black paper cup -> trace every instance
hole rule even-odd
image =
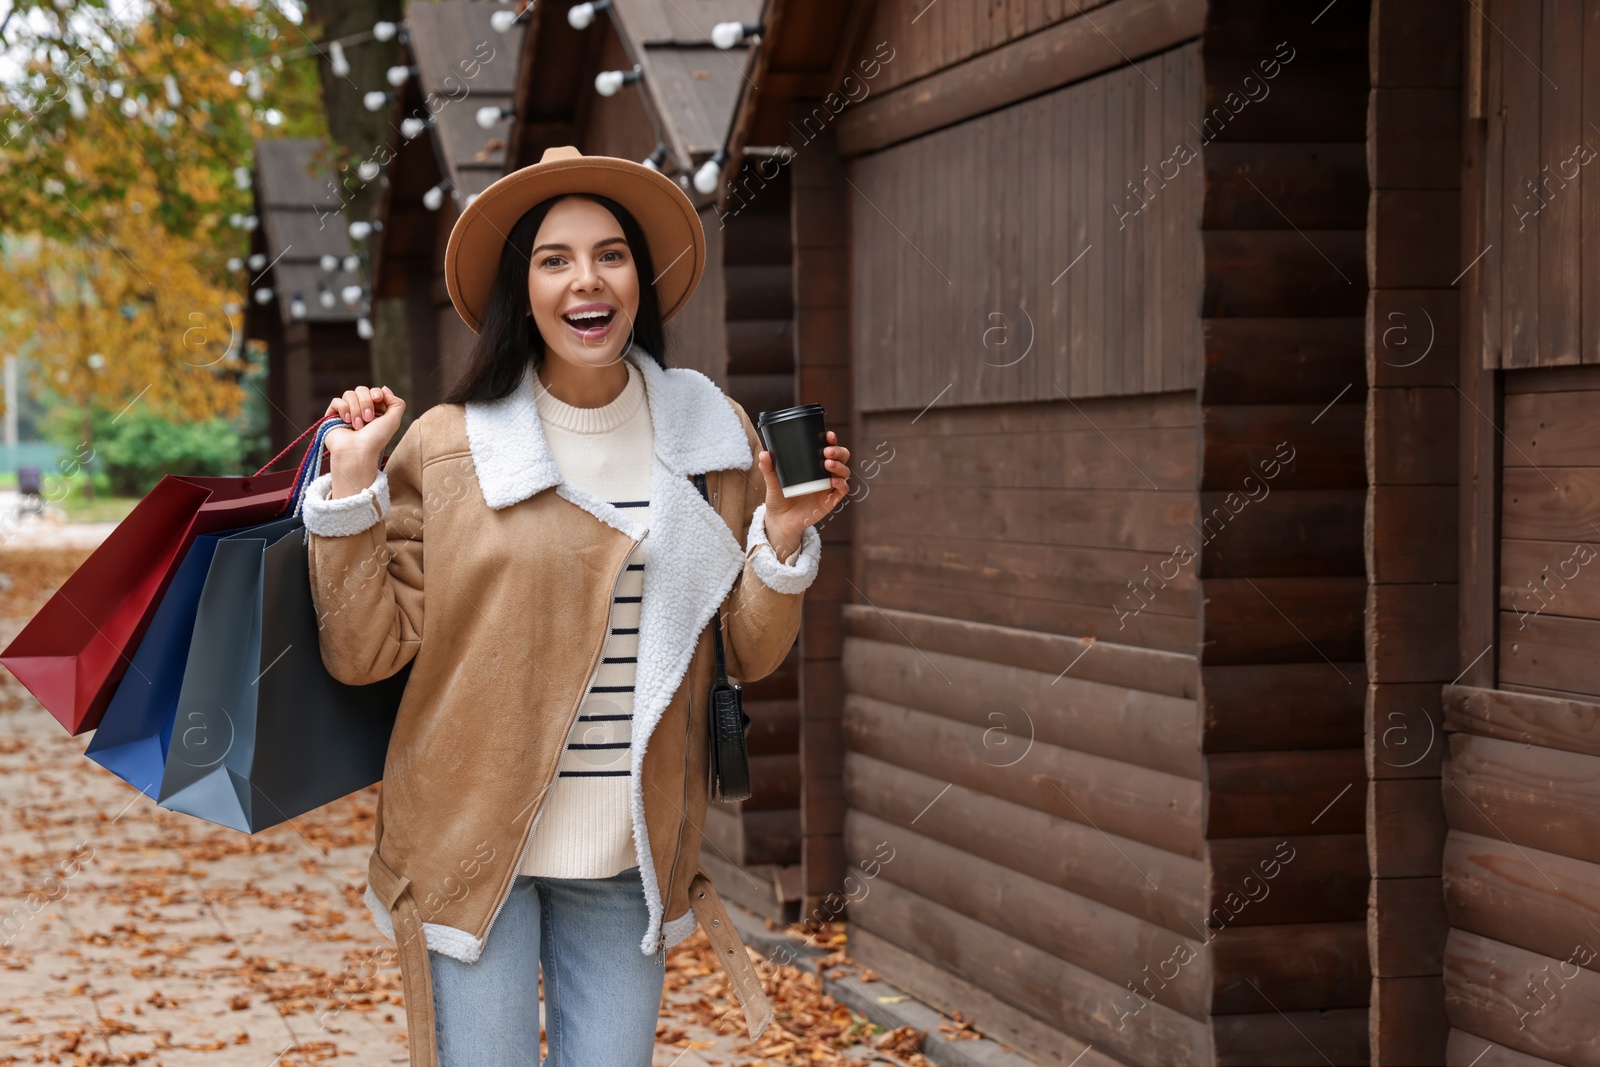
[[[808,404],[759,413],[757,427],[767,449],[772,455],[775,470],[785,499],[831,489],[831,476],[824,465],[824,449],[827,445],[824,408],[817,404]]]

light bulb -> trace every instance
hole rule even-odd
[[[369,319],[365,317],[358,318],[357,327],[358,336],[364,340],[370,340],[373,335],[373,327]]]
[[[320,257],[319,264],[322,270],[330,273],[339,269],[340,260],[336,255],[329,253]]]
[[[262,269],[266,266],[267,260],[266,256],[260,252],[250,255],[247,261],[250,269],[258,271]]]
[[[423,195],[422,201],[425,208],[430,211],[438,211],[442,205],[444,193],[442,185],[437,185],[427,190]]]
[[[336,306],[337,299],[333,291],[325,286],[319,287],[319,302],[324,309],[332,309]]]
[[[372,32],[374,39],[383,42],[389,41],[395,37],[397,30],[396,23],[388,21],[380,21],[373,26]]]
[[[503,34],[511,29],[517,22],[517,13],[510,9],[500,9],[491,14],[491,27],[495,32]]]
[[[698,192],[707,195],[715,192],[721,175],[722,161],[719,155],[707,160],[696,172],[693,179],[693,186]]]
[[[404,85],[410,78],[410,69],[402,64],[388,68],[386,75],[386,79],[390,85],[397,87]]]
[[[340,77],[347,77],[351,69],[341,43],[336,40],[330,43],[330,60],[333,72]]]
[[[351,239],[357,241],[366,239],[372,233],[372,227],[370,223],[366,221],[357,221],[350,224],[348,228],[348,234]]]
[[[344,288],[341,293],[342,297],[347,304],[353,306],[359,301],[362,295],[362,288],[358,285],[352,284]]]
[[[265,287],[255,289],[255,297],[258,303],[263,305],[269,303],[273,298],[273,293],[272,289]]]
[[[369,159],[362,162],[358,167],[358,176],[364,181],[369,182],[375,178],[380,171],[379,165],[374,161]]]
[[[252,183],[252,177],[250,169],[244,166],[239,166],[234,168],[233,175],[237,188],[242,190],[251,188]]]
[[[476,121],[480,128],[487,130],[491,128],[505,116],[507,110],[499,106],[486,106],[479,109],[476,113]]]
[[[733,48],[744,36],[744,25],[739,22],[720,22],[713,27],[711,33],[711,40],[715,47],[724,50]]]
[[[348,273],[354,273],[359,269],[360,263],[360,256],[353,254],[344,257],[343,264],[343,269]]]
[[[375,112],[381,110],[387,102],[389,94],[383,91],[373,90],[363,95],[363,104],[366,110]]]
[[[595,89],[601,95],[607,97],[613,96],[623,84],[624,72],[617,70],[599,72],[595,79]]]
[[[307,311],[307,306],[300,293],[296,292],[291,300],[290,309],[292,318],[297,319],[305,319]]]
[[[238,257],[233,257],[227,260],[226,269],[230,272],[237,272],[243,269],[244,265],[243,260]]]
[[[252,214],[245,217],[244,222],[244,228],[247,232],[255,230],[259,224],[259,220],[256,215]]]
[[[582,30],[587,28],[593,23],[597,6],[593,3],[582,3],[571,8],[568,13],[568,21],[570,26],[577,30]]]
[[[403,119],[400,127],[402,135],[405,139],[410,140],[421,134],[427,128],[427,120],[414,116]]]

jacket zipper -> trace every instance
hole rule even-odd
[[[562,750],[545,782],[540,806],[524,835],[523,845],[516,864],[511,871],[483,938],[485,945],[494,924],[507,901],[517,872],[521,868],[531,844],[532,832],[543,812],[543,806],[548,797],[548,792],[559,770],[559,764],[564,755],[566,742],[591,686],[611,630],[617,583],[634,551],[649,533],[647,529],[624,557],[613,577],[606,625],[601,642],[592,659],[591,671],[584,689],[569,716],[566,732],[562,734]]]

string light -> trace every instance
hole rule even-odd
[[[386,105],[394,101],[395,97],[392,93],[379,90],[374,90],[366,93],[363,97],[363,105],[367,111],[377,112]]]
[[[525,22],[533,15],[535,6],[534,2],[530,2],[520,11],[515,11],[503,8],[491,13],[490,23],[491,27],[495,32],[504,34],[515,26]]]
[[[291,317],[298,320],[306,318],[307,306],[302,296],[299,292],[295,292],[290,303],[290,307]]]
[[[334,74],[339,77],[348,77],[351,68],[340,41],[336,40],[330,43],[329,50],[330,63]]]
[[[710,39],[717,49],[728,50],[743,42],[757,38],[761,30],[760,24],[748,24],[735,21],[717,23],[712,29]]]
[[[442,205],[447,182],[441,182],[427,190],[422,197],[422,202],[425,208],[430,211],[438,211]]]
[[[603,11],[608,10],[611,6],[610,0],[593,0],[593,2],[581,3],[570,9],[568,13],[568,22],[573,29],[580,30],[586,29],[592,24],[597,13]]]
[[[357,320],[357,328],[358,336],[364,340],[370,340],[373,336],[374,331],[370,321],[367,317],[363,316]]]
[[[476,122],[479,127],[486,130],[491,128],[502,119],[511,117],[515,114],[511,108],[500,106],[486,106],[479,109],[476,113]]]
[[[659,143],[648,157],[641,164],[649,169],[659,172],[669,150],[666,145]]]
[[[249,256],[247,262],[251,270],[256,271],[260,271],[266,266],[267,260],[265,255],[261,253],[256,253]]]
[[[388,68],[386,72],[386,79],[391,86],[398,87],[403,86],[412,76],[415,72],[415,68],[403,65],[399,65]]]
[[[624,85],[639,81],[642,77],[642,67],[636,63],[631,71],[612,70],[608,71],[603,71],[596,75],[594,84],[597,92],[602,96],[611,97]]]
[[[320,256],[319,265],[324,272],[331,273],[337,271],[340,266],[340,261],[339,257],[330,253]]]
[[[696,171],[693,180],[694,188],[699,192],[706,195],[712,194],[716,191],[727,156],[724,150],[720,149]]]
[[[402,136],[407,140],[413,139],[421,134],[429,126],[429,120],[420,117],[412,116],[403,119],[400,125]]]

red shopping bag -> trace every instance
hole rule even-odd
[[[309,448],[298,470],[266,471],[316,428],[315,424],[252,476],[165,476],[58,590],[0,655],[0,660],[74,736],[97,727],[156,608],[195,536],[265,523],[288,512],[309,463],[321,467],[320,450],[314,459]]]

